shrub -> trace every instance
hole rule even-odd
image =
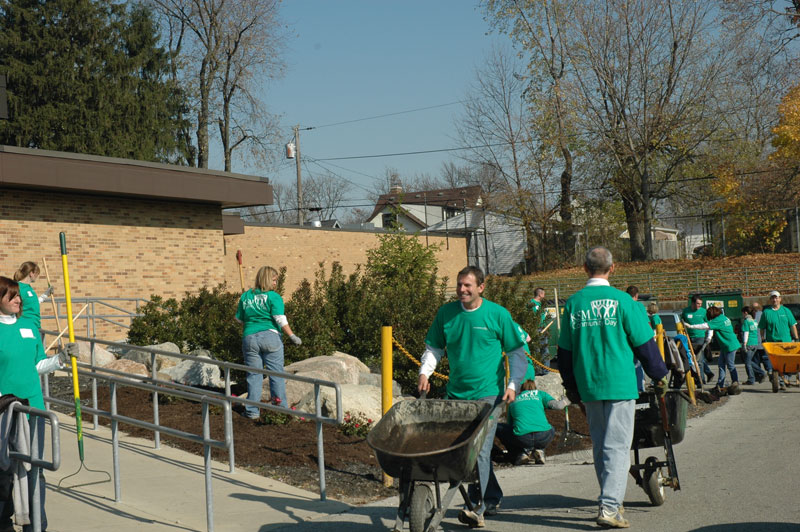
[[[128,341],[135,345],[152,345],[167,342],[171,342],[180,347],[184,344],[183,330],[180,321],[180,306],[175,298],[164,300],[160,296],[152,295],[150,301],[138,310],[143,315],[133,319],[128,333]]]

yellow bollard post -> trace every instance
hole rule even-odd
[[[381,356],[382,360],[381,371],[382,379],[381,383],[382,395],[382,414],[385,415],[392,405],[392,378],[393,374],[392,355],[392,326],[383,326],[381,332]],[[393,479],[384,472],[384,487],[391,487],[393,484]]]
[[[665,361],[665,356],[664,333],[664,328],[662,324],[658,324],[656,327],[656,342],[663,360]]]

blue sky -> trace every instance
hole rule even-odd
[[[310,159],[321,159],[440,149],[455,147],[453,123],[461,111],[461,105],[446,105],[463,99],[474,74],[494,43],[506,43],[507,39],[491,33],[475,0],[414,0],[392,1],[340,0],[285,0],[281,5],[282,17],[294,34],[285,53],[288,69],[285,77],[266,86],[262,96],[271,112],[281,115],[282,133],[287,141],[291,140],[293,124],[319,128],[301,132],[301,155],[306,161],[302,174],[325,172]],[[386,167],[396,168],[402,176],[426,172],[437,176],[443,161],[458,160],[456,154],[444,152],[425,155],[373,158],[320,162],[323,166],[359,186],[351,186],[349,197],[352,201],[365,198]],[[274,182],[289,183],[295,180],[294,160],[282,160],[279,171],[268,176]],[[336,125],[331,124],[434,106],[440,107],[381,118]]]

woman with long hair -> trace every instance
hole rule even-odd
[[[37,281],[40,275],[40,268],[36,263],[28,261],[21,264],[19,268],[14,274],[14,281],[19,282],[19,293],[22,303],[22,312],[25,317],[33,321],[37,330],[41,328],[41,321],[40,304],[48,299],[53,291],[52,285],[40,296],[38,297],[31,285]]]
[[[298,346],[302,343],[300,338],[294,334],[285,315],[283,298],[275,291],[279,273],[272,267],[264,266],[258,270],[255,280],[255,287],[243,293],[239,301],[236,317],[244,326],[242,347],[244,363],[250,367],[277,372],[284,372],[284,348],[281,335],[281,331],[287,334],[290,340]],[[285,392],[285,379],[271,375],[269,379],[271,402],[288,408]],[[262,393],[263,373],[248,373],[246,378],[248,394],[247,398],[252,401],[260,401]],[[245,406],[244,416],[251,419],[257,419],[260,415],[260,411],[257,407]]]

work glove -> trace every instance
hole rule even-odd
[[[656,382],[654,386],[654,390],[657,396],[661,398],[665,397],[668,389],[668,380],[666,376],[663,376],[660,380]]]
[[[289,336],[289,339],[296,345],[300,345],[302,344],[302,340],[295,334],[293,334]]]
[[[565,390],[565,394],[570,403],[573,404],[581,403],[581,399],[580,395],[577,390]]]
[[[67,343],[62,351],[58,354],[60,366],[65,367],[71,365],[71,357],[78,357],[80,353],[79,347],[77,343]]]
[[[43,295],[46,297],[50,297],[53,293],[54,289],[52,285],[51,285],[44,291]]]

